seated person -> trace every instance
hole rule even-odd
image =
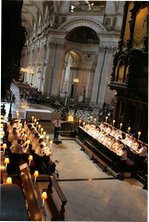
[[[146,157],[148,155],[147,152],[147,147],[143,144],[141,144],[141,148],[136,152],[138,153],[140,157]]]
[[[114,137],[110,136],[109,136],[107,140],[105,145],[110,148],[111,148],[113,143],[114,143]]]
[[[17,143],[13,144],[10,148],[11,152],[17,154],[22,154],[23,153],[22,149],[21,140],[19,139],[18,138]]]
[[[133,141],[133,145],[131,147],[132,150],[137,151],[139,147],[139,143],[138,143],[136,138],[134,138]]]
[[[129,136],[128,139],[129,139],[127,143],[127,146],[130,148],[133,146],[134,140],[132,136]]]
[[[110,133],[111,136],[115,137],[116,131],[116,130],[113,126],[112,129]]]
[[[106,134],[110,134],[110,133],[112,130],[110,126],[108,126],[105,130]]]
[[[124,139],[121,140],[122,143],[126,145],[127,145],[128,141],[129,141],[129,137],[131,137],[127,134],[126,134]]]
[[[120,130],[116,130],[115,137],[117,140],[120,139],[122,139],[122,132]]]

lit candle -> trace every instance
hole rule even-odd
[[[108,117],[107,115],[105,118],[107,123]]]
[[[3,119],[3,115],[1,115],[1,119]]]
[[[8,184],[11,185],[12,183],[12,178],[11,177],[7,177],[6,182],[7,186]]]
[[[41,128],[41,125],[38,125],[38,130],[42,129]]]
[[[45,130],[43,133],[44,137],[46,134]]]
[[[92,121],[93,117],[94,116],[90,116],[90,120]]]
[[[115,123],[115,120],[113,120],[113,127]]]
[[[83,122],[83,126],[85,126],[85,122]]]
[[[5,156],[5,149],[7,149],[7,144],[3,144],[4,154]]]
[[[96,118],[94,118],[94,123],[96,123]]]
[[[5,120],[1,119],[0,122],[3,123],[4,121]]]
[[[130,132],[131,128],[132,127],[128,127],[128,134]]]
[[[4,128],[4,125],[2,124],[0,124],[0,128]]]
[[[138,139],[139,139],[141,135],[141,131],[139,131],[138,134]]]
[[[29,144],[30,144],[30,140],[27,140],[26,143]]]
[[[52,140],[49,142],[50,146],[50,151],[53,144],[53,141]]]
[[[122,129],[123,123],[120,123],[120,129]]]
[[[7,171],[7,164],[11,163],[10,162],[9,158],[5,158],[4,161],[5,165],[6,163],[5,167],[5,171]]]
[[[21,123],[21,119],[19,119],[18,122]]]
[[[6,132],[2,131],[1,130],[0,135],[4,136],[6,134],[4,133]]]
[[[46,137],[47,142],[50,138],[49,136],[46,136]]]
[[[79,126],[81,124],[82,120],[80,118],[79,121]]]
[[[17,120],[19,116],[19,112],[17,110],[16,112]]]
[[[47,199],[47,192],[42,192],[41,196],[42,202],[42,207],[44,204],[44,200]]]
[[[39,175],[39,172],[37,171],[34,172],[34,178],[35,176],[34,181],[34,183],[36,183],[36,179]]]
[[[31,155],[30,154],[28,158],[29,162],[29,166],[30,166],[32,159],[33,161],[33,156]]]
[[[44,129],[42,127],[41,130],[41,135]]]
[[[32,122],[34,122],[34,116],[32,116]]]

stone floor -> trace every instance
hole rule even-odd
[[[65,208],[65,220],[68,221],[138,221],[143,222],[147,221],[147,198],[148,192],[142,189],[143,185],[134,179],[126,179],[122,181],[115,179],[110,175],[104,172],[95,164],[94,164],[84,152],[80,151],[80,146],[73,140],[67,140],[61,137],[62,141],[62,144],[52,146],[52,154],[53,152],[52,160],[58,160],[59,162],[56,167],[59,173],[59,184],[66,197],[68,201]],[[42,128],[47,127],[47,132],[50,136],[51,139],[53,139],[53,134],[44,122],[42,122]],[[47,183],[38,183],[40,190],[47,188]],[[49,221],[50,219],[50,215],[46,204],[46,220]],[[13,113],[14,113],[16,107],[17,106],[13,106]],[[57,202],[59,200],[54,193]]]
[[[59,184],[63,191],[68,201],[66,205],[65,220],[68,221],[138,221],[143,222],[147,221],[147,191],[142,189],[142,185],[137,180],[133,179],[127,179],[122,181],[115,179],[110,175],[104,172],[95,164],[94,164],[84,152],[80,151],[80,147],[75,141],[69,140],[62,140],[62,145],[53,145],[52,150],[53,155],[51,160],[58,160],[59,162],[56,168],[59,173]],[[46,188],[48,183],[39,183],[40,189]],[[46,220],[50,220],[48,212]]]

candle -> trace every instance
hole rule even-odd
[[[50,146],[50,151],[53,144],[53,141],[52,140],[49,142]]]
[[[21,123],[21,119],[19,119],[18,122]]]
[[[47,142],[50,138],[49,136],[46,136],[46,137]]]
[[[30,166],[32,159],[33,161],[33,156],[31,155],[30,154],[28,158],[29,162],[29,166]]]
[[[26,143],[29,144],[30,144],[30,140],[27,140]]]
[[[90,120],[92,121],[93,117],[94,116],[90,116]]]
[[[120,123],[120,129],[122,129],[123,123]]]
[[[4,149],[4,156],[5,154],[5,149],[7,148],[7,144],[3,144],[2,148]]]
[[[79,121],[79,126],[81,124],[82,120],[80,118]]]
[[[141,131],[139,131],[138,134],[138,139],[139,139],[141,135]]]
[[[5,120],[1,119],[0,122],[3,123],[4,121]]]
[[[10,162],[9,158],[5,158],[4,161],[5,165],[6,163],[5,167],[5,171],[7,171],[7,164],[11,163]]]
[[[132,127],[128,127],[128,134],[130,132],[131,128]]]
[[[85,126],[85,122],[83,122],[83,126]]]
[[[2,124],[0,124],[0,128],[4,128],[4,125]]]
[[[113,127],[115,123],[115,120],[113,120]]]
[[[41,130],[41,135],[44,129],[42,127]]]
[[[41,196],[42,202],[42,207],[44,204],[44,200],[47,199],[47,192],[42,192]]]
[[[3,119],[3,115],[1,115],[1,119]]]
[[[6,184],[10,184],[8,185],[12,184],[12,178],[11,177],[7,177],[6,182]]]
[[[107,123],[108,117],[107,115],[105,118]]]
[[[43,133],[44,137],[46,134],[45,130]]]
[[[4,133],[6,132],[2,131],[1,130],[0,135],[4,136],[6,134]]]
[[[19,116],[19,112],[17,110],[16,112],[17,120]]]
[[[32,122],[34,122],[34,116],[32,116]]]
[[[37,171],[34,172],[34,178],[35,176],[34,181],[34,183],[36,183],[36,179],[39,175],[39,172]]]
[[[94,118],[94,123],[96,123],[96,118]]]

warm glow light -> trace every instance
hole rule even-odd
[[[83,122],[83,126],[85,126],[85,122]]]
[[[32,116],[32,120],[34,120],[34,118],[36,117]]]
[[[30,144],[30,140],[27,140],[26,143],[29,144]]]
[[[7,144],[3,144],[3,149],[6,149],[7,148]]]
[[[93,116],[90,116],[90,120],[94,119],[93,118]]]
[[[5,158],[4,161],[5,164],[9,164],[10,162],[9,158]]]
[[[0,135],[4,136],[6,134],[4,133],[6,132],[2,131],[1,130]]]
[[[43,135],[46,135],[46,132],[44,130]]]
[[[53,145],[53,141],[52,140],[48,143],[51,145]]]
[[[42,192],[41,197],[41,199],[47,199],[47,192]]]
[[[38,177],[39,176],[39,172],[37,171],[34,172],[34,177]]]
[[[41,132],[43,132],[43,130],[45,129],[41,128]]]
[[[37,121],[35,118],[34,120],[35,124]]]
[[[71,115],[68,116],[68,121],[73,122],[74,121],[74,117]]]
[[[46,136],[46,140],[49,140],[51,138],[48,136]]]
[[[0,128],[4,128],[4,125],[2,124],[0,124]]]
[[[28,160],[32,161],[33,160],[33,156],[31,155],[29,155]]]
[[[9,176],[6,180],[6,184],[12,184],[12,178],[10,177]]]
[[[141,132],[139,130],[138,135],[141,135]]]
[[[3,119],[3,115],[1,115],[1,119]]]
[[[73,81],[75,83],[79,83],[79,79],[78,78],[74,78]]]
[[[5,120],[1,119],[0,122],[3,123],[4,121]]]
[[[83,122],[81,121],[83,120],[79,119],[79,123]]]
[[[38,128],[39,130],[41,127],[41,125],[39,125]]]

